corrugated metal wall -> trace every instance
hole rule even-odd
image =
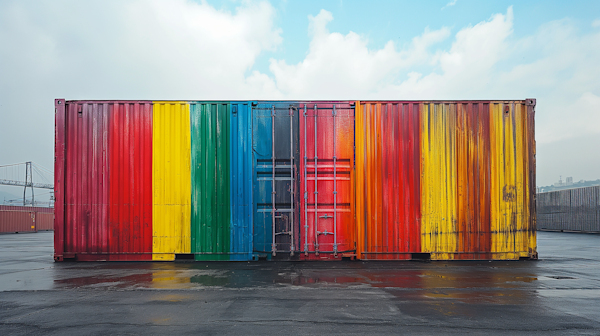
[[[55,260],[174,260],[177,254],[194,254],[197,260],[249,260],[260,256],[309,260],[340,259],[338,254],[363,259],[396,260],[430,256],[434,259],[515,259],[536,256],[534,101],[458,101],[279,102],[68,101],[55,100],[56,123],[55,193],[56,197]],[[591,196],[584,195],[573,198],[578,205]]]
[[[230,202],[231,206],[231,233],[230,237],[231,256],[231,260],[252,260],[253,240],[252,232],[253,228],[252,167],[252,124],[251,103],[247,102],[232,102],[230,109],[230,123],[231,127],[230,136],[230,170],[231,198]]]
[[[107,260],[109,250],[109,233],[108,208],[109,197],[108,182],[108,155],[109,151],[108,140],[110,125],[110,119],[113,109],[113,104],[106,102],[68,102],[66,106],[66,141],[65,178],[65,225],[64,246],[65,256],[78,254],[78,260]]]
[[[338,253],[354,253],[356,249],[355,242],[356,229],[354,215],[354,102],[301,102],[299,107],[302,114],[300,118],[300,191],[303,195],[300,210],[300,243],[301,259],[316,260],[342,258]]]
[[[538,216],[537,225],[538,230],[561,231],[600,232],[600,186],[588,187],[541,193],[537,194],[537,212]]]
[[[109,124],[108,176],[104,177],[102,183],[108,185],[109,195],[108,209],[109,231],[109,260],[152,260],[152,127],[152,104],[148,102],[121,102],[110,105],[112,109]]]
[[[410,259],[413,253],[421,253],[421,207],[420,166],[421,162],[420,139],[420,106],[418,102],[357,102],[356,118],[356,210],[358,258],[368,260]]]
[[[191,115],[192,199],[191,231],[192,249],[196,260],[229,260],[230,244],[230,179],[229,148],[230,112],[228,103],[210,103],[192,103],[190,110]]]
[[[532,149],[535,139],[531,136],[533,127],[528,117],[528,107],[524,101],[511,101],[507,102],[491,102],[490,114],[491,118],[491,215],[492,247],[493,259],[515,259],[521,257],[526,257],[531,253],[535,253],[535,221],[531,214],[533,200],[535,196],[535,183],[532,188],[531,172],[535,168],[530,166],[530,157],[533,156]]]
[[[395,259],[412,258],[414,253],[429,253],[432,259],[513,259],[536,256],[534,199],[535,149],[533,126],[534,100],[499,102],[358,102],[356,122],[358,256],[362,259]]]
[[[52,208],[52,212],[36,212],[35,218],[35,222],[36,230],[39,231],[49,231],[53,230],[54,226],[54,215],[53,210]]]
[[[191,178],[190,155],[191,151],[190,128],[190,104],[186,102],[154,102],[153,109],[153,196],[153,260],[174,260],[176,254],[191,253],[191,229],[190,225],[191,209]]]
[[[457,244],[457,251],[466,252],[454,255],[459,259],[491,259],[491,231],[490,227],[491,189],[490,170],[491,172],[490,155],[490,116],[489,103],[485,102],[457,104],[456,135],[457,185],[457,225],[458,229]]]
[[[0,233],[34,232],[48,230],[53,230],[54,214],[54,209],[52,208],[21,206],[12,206],[0,205]]]

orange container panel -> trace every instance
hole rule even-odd
[[[356,114],[356,172],[357,176],[356,191],[356,208],[358,258],[366,260],[387,260],[410,259],[413,253],[421,253],[421,204],[420,167],[421,163],[420,146],[420,106],[418,102],[358,102]]]

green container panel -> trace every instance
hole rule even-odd
[[[230,164],[229,141],[230,119],[229,114],[230,104],[226,102],[192,102],[190,106],[191,130],[192,191],[191,238],[191,249],[196,261],[219,260],[230,260]]]

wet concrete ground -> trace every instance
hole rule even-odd
[[[149,262],[75,263],[53,263],[53,232],[0,235],[0,335],[41,334],[223,334],[227,335],[336,334],[423,334],[600,335],[600,235],[538,232],[539,261],[487,262],[287,262],[218,263],[212,262],[168,263]]]

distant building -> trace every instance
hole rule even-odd
[[[559,181],[555,183],[554,184],[553,186],[558,188],[566,186],[565,185],[565,184],[562,179],[562,176],[560,176],[559,179]]]
[[[540,193],[560,190],[567,189],[579,188],[592,186],[596,186],[600,185],[600,179],[596,180],[581,180],[577,182],[573,182],[573,177],[566,177],[565,181],[562,180],[562,176],[560,176],[558,181],[551,185],[547,186],[537,186],[537,192]]]

